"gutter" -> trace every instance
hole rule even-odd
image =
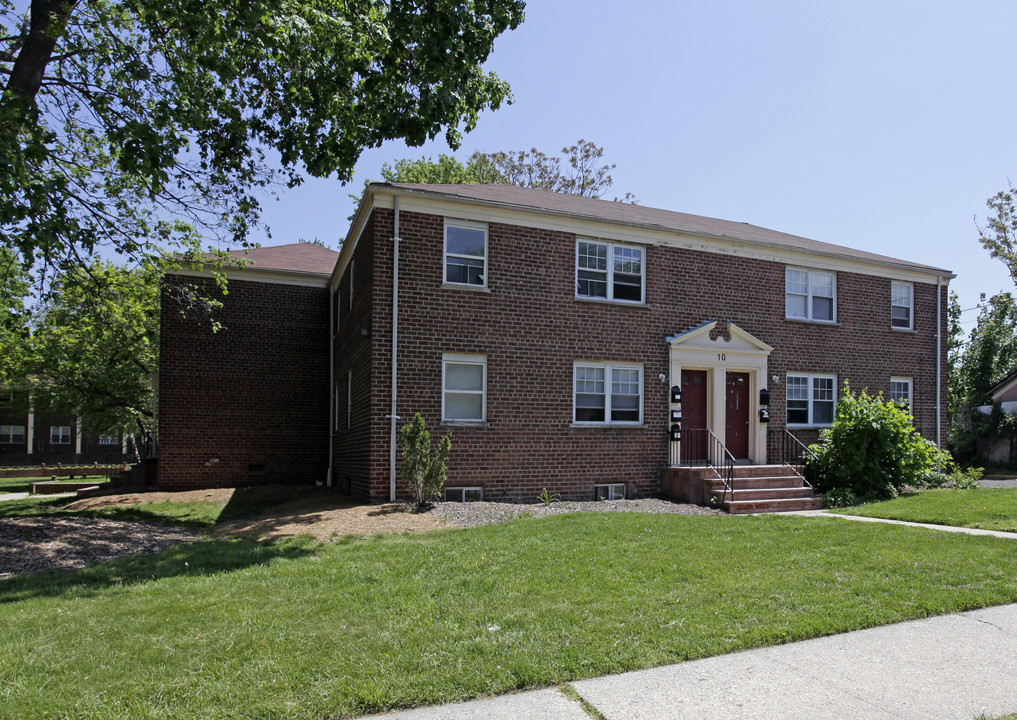
[[[397,422],[399,418],[397,414],[398,342],[398,295],[399,273],[399,255],[400,195],[394,194],[393,259],[392,301],[391,372],[391,404],[389,417],[390,421],[390,502],[394,502],[396,498],[397,448]]]
[[[942,276],[937,276],[937,332],[936,337],[937,341],[936,358],[936,441],[938,447],[942,447],[941,428],[941,396],[942,372]]]
[[[326,484],[329,488],[333,487],[335,428],[334,419],[337,414],[334,369],[334,357],[336,337],[335,332],[335,309],[336,303],[333,301],[331,283],[328,287],[329,316],[330,320],[328,332],[329,346],[329,375],[330,381],[328,390],[329,394],[329,406],[330,410],[328,420],[329,454]]]

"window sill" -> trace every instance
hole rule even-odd
[[[785,427],[789,430],[817,430],[828,429],[833,426],[829,424],[824,425],[804,424],[786,424]]]
[[[647,303],[643,302],[597,298],[576,296],[572,299],[579,302],[585,302],[606,305],[634,307],[647,307]]]
[[[441,426],[456,427],[487,427],[491,425],[487,420],[445,420],[443,419],[440,424]]]
[[[449,283],[445,282],[440,286],[444,289],[459,290],[463,290],[475,292],[491,293],[491,290],[486,286],[480,286],[465,284]]]
[[[618,423],[596,422],[587,422],[585,423],[573,422],[570,427],[585,429],[644,429],[646,427],[644,423]]]
[[[892,327],[891,325],[891,331],[899,333],[909,334],[913,335],[917,335],[919,333],[913,328],[906,328]]]
[[[839,327],[840,323],[836,321],[814,320],[805,318],[785,317],[785,321],[797,323],[830,327]]]

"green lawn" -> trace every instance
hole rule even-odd
[[[0,584],[0,714],[6,717],[145,718],[326,718],[461,699],[601,675],[948,612],[1017,601],[1017,542],[897,526],[772,516],[746,517],[587,513],[517,521],[479,528],[323,544],[299,541],[276,544],[210,540],[80,570],[11,579]]]
[[[837,513],[936,524],[1012,532],[1017,532],[1017,489],[1004,488],[994,489],[979,488],[966,490],[947,489],[925,490],[899,497],[889,501],[874,503],[856,507],[843,508],[830,511]]]
[[[32,483],[38,482],[49,481],[50,477],[16,477],[12,478],[0,478],[0,493],[28,492]],[[91,481],[98,483],[107,482],[108,478],[104,475],[92,476],[85,478],[77,476],[72,481],[65,478],[59,478],[60,481],[74,482]]]

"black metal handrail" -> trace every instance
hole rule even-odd
[[[671,442],[671,466],[709,466],[723,482],[725,487],[721,500],[722,503],[730,492],[733,499],[733,480],[735,460],[732,454],[720,440],[709,429],[703,428],[683,430],[683,440]]]
[[[767,436],[769,462],[788,466],[800,477],[805,485],[812,488],[813,484],[809,478],[814,472],[810,467],[809,462],[818,459],[815,453],[796,436],[786,428],[778,429],[768,428]]]

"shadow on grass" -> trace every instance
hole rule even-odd
[[[290,560],[307,556],[315,552],[315,543],[306,537],[274,543],[261,543],[245,540],[206,540],[176,545],[157,553],[136,555],[90,566],[77,570],[53,570],[25,576],[16,576],[0,582],[0,604],[45,597],[85,597],[100,593],[111,588],[119,588],[167,578],[207,576],[266,564],[276,560]]]

